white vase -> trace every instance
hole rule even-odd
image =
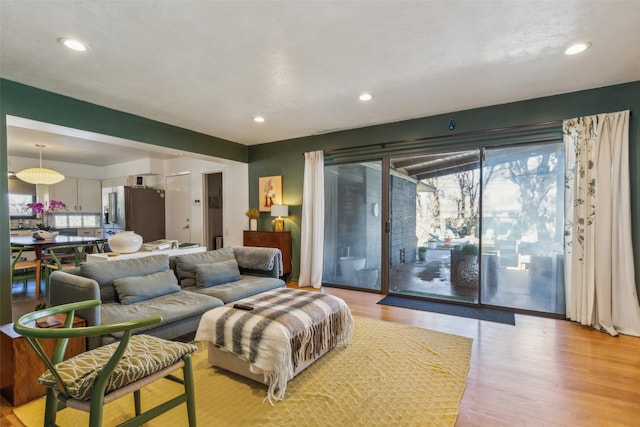
[[[257,231],[257,219],[250,219],[250,231]]]
[[[108,238],[108,243],[110,248],[113,252],[124,253],[130,253],[137,252],[140,248],[142,246],[143,240],[142,236],[138,235],[133,231],[123,231],[116,234]]]

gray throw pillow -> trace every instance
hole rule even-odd
[[[241,278],[237,262],[234,260],[236,259],[209,264],[199,264],[195,266],[196,276],[196,285],[199,287],[209,287],[224,284],[235,281],[240,280]]]
[[[121,304],[127,305],[153,298],[180,291],[181,289],[172,270],[167,270],[147,275],[115,279],[113,283]]]
[[[83,262],[80,268],[82,276],[95,280],[99,284],[100,288],[101,299],[103,303],[117,302],[113,282],[116,279],[137,276],[141,276],[158,272],[168,270],[169,266],[169,257],[165,254],[137,258],[107,261],[103,262]]]
[[[234,252],[232,247],[226,248],[200,253],[175,256],[176,271],[180,285],[183,287],[194,286],[196,285],[196,275],[195,266],[199,264],[210,264],[222,261],[235,260]]]

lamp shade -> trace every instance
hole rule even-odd
[[[42,149],[46,145],[38,144],[34,145],[39,149],[39,168],[27,168],[16,173],[16,177],[23,181],[33,184],[46,184],[48,185],[55,184],[64,180],[65,176],[55,170],[44,168],[42,166]]]
[[[288,216],[288,205],[272,205],[271,208],[271,216],[280,217],[284,217]]]

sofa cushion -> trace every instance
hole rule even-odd
[[[206,287],[208,288],[194,286],[186,289],[193,292],[215,297],[223,301],[225,304],[272,289],[285,287],[285,282],[279,279],[268,277],[261,277],[246,275],[241,275],[241,280],[216,286]]]
[[[137,335],[132,337],[122,358],[109,378],[105,392],[108,393],[146,377],[176,363],[186,354],[197,351],[196,345],[166,340],[146,335]],[[95,383],[103,368],[115,351],[119,343],[114,343],[81,354],[58,364],[56,368],[67,390],[71,396],[79,400],[89,400]],[[40,383],[48,387],[58,388],[55,377],[47,370],[39,379]]]
[[[177,282],[175,275],[170,269],[147,275],[115,279],[113,283],[119,300],[121,304],[131,304],[175,292],[179,292],[181,289]]]
[[[207,287],[219,285],[239,280],[241,279],[241,277],[237,262],[233,259],[209,264],[198,264],[195,266],[196,276],[196,285],[199,287]]]
[[[113,284],[114,279],[146,275],[169,269],[169,259],[168,255],[161,254],[138,258],[130,259],[116,260],[104,262],[85,262],[81,263],[80,270],[82,276],[95,280],[100,287],[101,299],[103,303],[118,301]]]
[[[100,308],[101,324],[105,325],[115,323],[130,321],[150,316],[161,315],[162,322],[135,329],[134,334],[141,333],[196,316],[201,316],[205,311],[224,305],[220,299],[189,291],[181,290],[181,291],[146,300],[142,303],[126,305],[116,303],[102,304]],[[112,334],[115,338],[120,339],[124,333],[117,332]]]
[[[235,260],[233,249],[231,247],[200,253],[175,256],[176,272],[181,287],[196,285],[196,275],[195,266],[199,264],[215,263],[222,261]]]

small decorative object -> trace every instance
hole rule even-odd
[[[465,256],[465,263],[468,264],[477,264],[478,248],[475,244],[465,244],[460,250],[461,254]]]
[[[271,214],[272,217],[278,217],[273,220],[273,231],[280,232],[284,231],[284,220],[282,217],[288,216],[288,205],[272,205]]]
[[[271,176],[269,177],[263,177],[259,178],[259,198],[260,202],[259,207],[260,212],[267,212],[271,211],[271,205],[280,205],[282,202],[282,176]]]
[[[44,229],[41,229],[37,230],[32,233],[32,237],[37,240],[51,240],[56,238],[59,234],[59,232],[50,231],[42,230]]]
[[[425,246],[422,246],[418,247],[418,254],[419,258],[421,261],[425,261],[426,260],[427,252],[427,247]]]
[[[138,251],[141,247],[144,239],[133,231],[123,231],[109,237],[108,242],[109,247],[113,252],[124,253],[133,253]]]
[[[437,247],[437,240],[430,238],[427,243],[427,248],[430,249],[436,249]]]
[[[256,208],[252,208],[245,212],[245,215],[250,218],[250,231],[257,231],[257,220],[260,216],[260,212]]]

